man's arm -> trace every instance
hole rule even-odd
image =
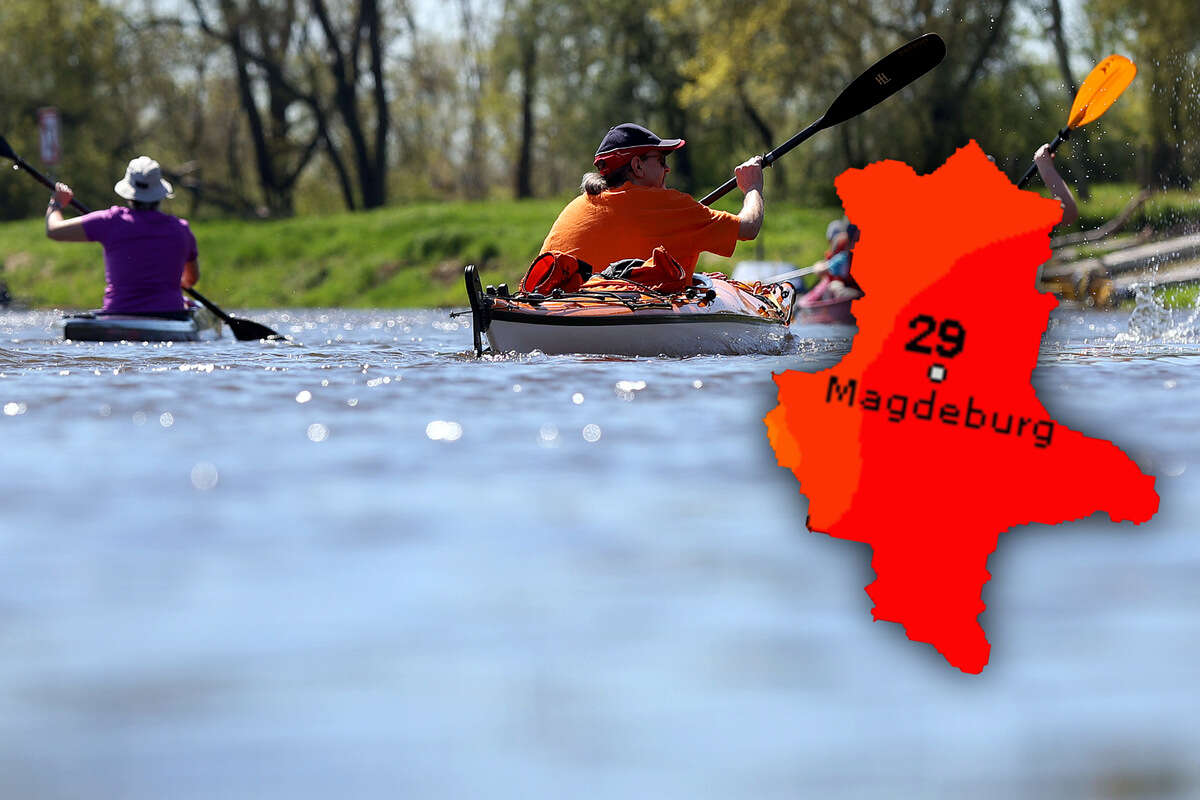
[[[181,288],[192,288],[199,279],[199,275],[198,258],[185,263],[181,281]]]
[[[51,240],[85,242],[89,240],[82,224],[82,218],[77,217],[68,220],[63,217],[62,208],[70,204],[73,197],[73,192],[67,184],[57,183],[53,194],[49,202],[46,212],[45,226],[46,234]]]
[[[739,189],[745,194],[742,208],[738,214],[739,222],[739,240],[745,241],[755,239],[761,230],[765,212],[763,193],[762,156],[756,156],[735,168],[735,175]]]

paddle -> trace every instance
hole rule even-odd
[[[924,74],[941,62],[946,52],[945,44],[937,34],[929,33],[916,38],[879,60],[847,86],[833,102],[823,116],[782,144],[762,156],[764,167],[768,167],[792,149],[821,130],[839,124],[864,112],[886,99]],[[699,201],[705,205],[710,205],[736,187],[736,178],[731,178]]]
[[[284,338],[268,327],[256,322],[231,316],[192,288],[183,289],[226,323],[237,340],[241,341]],[[0,156],[12,160],[16,166],[53,191],[55,184],[17,155],[3,136],[0,136]],[[72,198],[71,205],[84,215],[91,211],[76,198]]]
[[[234,317],[224,311],[193,288],[183,288],[186,292],[227,324],[237,340],[241,341],[285,338],[265,325],[246,319]]]
[[[808,267],[798,269],[772,276],[760,282],[764,285],[771,284],[814,273],[827,267],[827,261],[822,260]]]
[[[1090,73],[1078,90],[1069,114],[1067,125],[1060,131],[1048,148],[1052,154],[1069,136],[1072,131],[1097,119],[1107,111],[1136,76],[1137,68],[1128,58],[1114,54],[1101,61]],[[1023,187],[1038,170],[1035,163],[1026,172],[1017,183],[1018,188]]]
[[[0,135],[0,156],[12,160],[17,167],[21,169],[48,188],[53,191],[56,185],[17,155],[4,137]],[[89,213],[89,209],[82,205],[78,200],[73,198],[71,202],[72,206],[82,213]]]

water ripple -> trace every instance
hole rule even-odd
[[[588,796],[740,796],[856,796],[867,750],[874,789],[915,797],[934,785],[948,795],[1029,795],[1032,773],[1075,797],[1112,791],[1125,776],[1168,775],[1182,796],[1195,794],[1198,713],[1192,651],[1200,633],[1200,538],[1193,534],[1200,507],[1200,347],[1189,317],[1055,311],[1032,381],[1050,413],[1072,427],[1114,441],[1157,477],[1164,508],[1138,530],[1094,518],[1055,529],[1033,526],[1002,535],[984,596],[993,663],[982,679],[954,674],[934,652],[870,617],[870,554],[864,546],[804,533],[809,504],[768,447],[761,418],[777,403],[773,372],[830,368],[848,351],[854,328],[797,327],[784,355],[673,359],[471,354],[470,328],[438,311],[238,311],[294,338],[284,344],[226,341],[160,346],[61,343],[56,312],[0,312],[0,755],[0,794],[28,797],[322,796],[382,787],[401,796],[486,796],[500,785],[550,797],[583,785]],[[908,508],[896,510],[896,526],[919,525]],[[986,781],[973,780],[972,764],[987,764]]]

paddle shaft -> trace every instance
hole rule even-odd
[[[794,270],[767,278],[760,282],[765,285],[779,282],[811,274],[827,267],[827,261],[821,261],[811,266]]]
[[[1070,127],[1064,127],[1059,132],[1055,139],[1051,142],[1048,152],[1053,154],[1060,145],[1068,139],[1071,131]],[[1017,183],[1017,188],[1023,188],[1037,171],[1037,164],[1033,163]]]
[[[184,291],[197,300],[217,316],[232,327],[236,323],[234,318],[210,301],[192,287],[184,287]]]
[[[3,142],[2,148],[3,154],[12,160],[16,165],[27,173],[36,180],[51,190],[55,191],[55,185],[52,181],[22,159],[9,147],[7,142],[0,136],[0,142]],[[71,205],[81,213],[85,214],[90,213],[90,209],[88,208],[75,198],[72,198]]]

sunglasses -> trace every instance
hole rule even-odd
[[[660,163],[664,168],[667,167],[667,154],[657,151],[652,151],[639,158],[644,161],[654,158],[658,159]]]

